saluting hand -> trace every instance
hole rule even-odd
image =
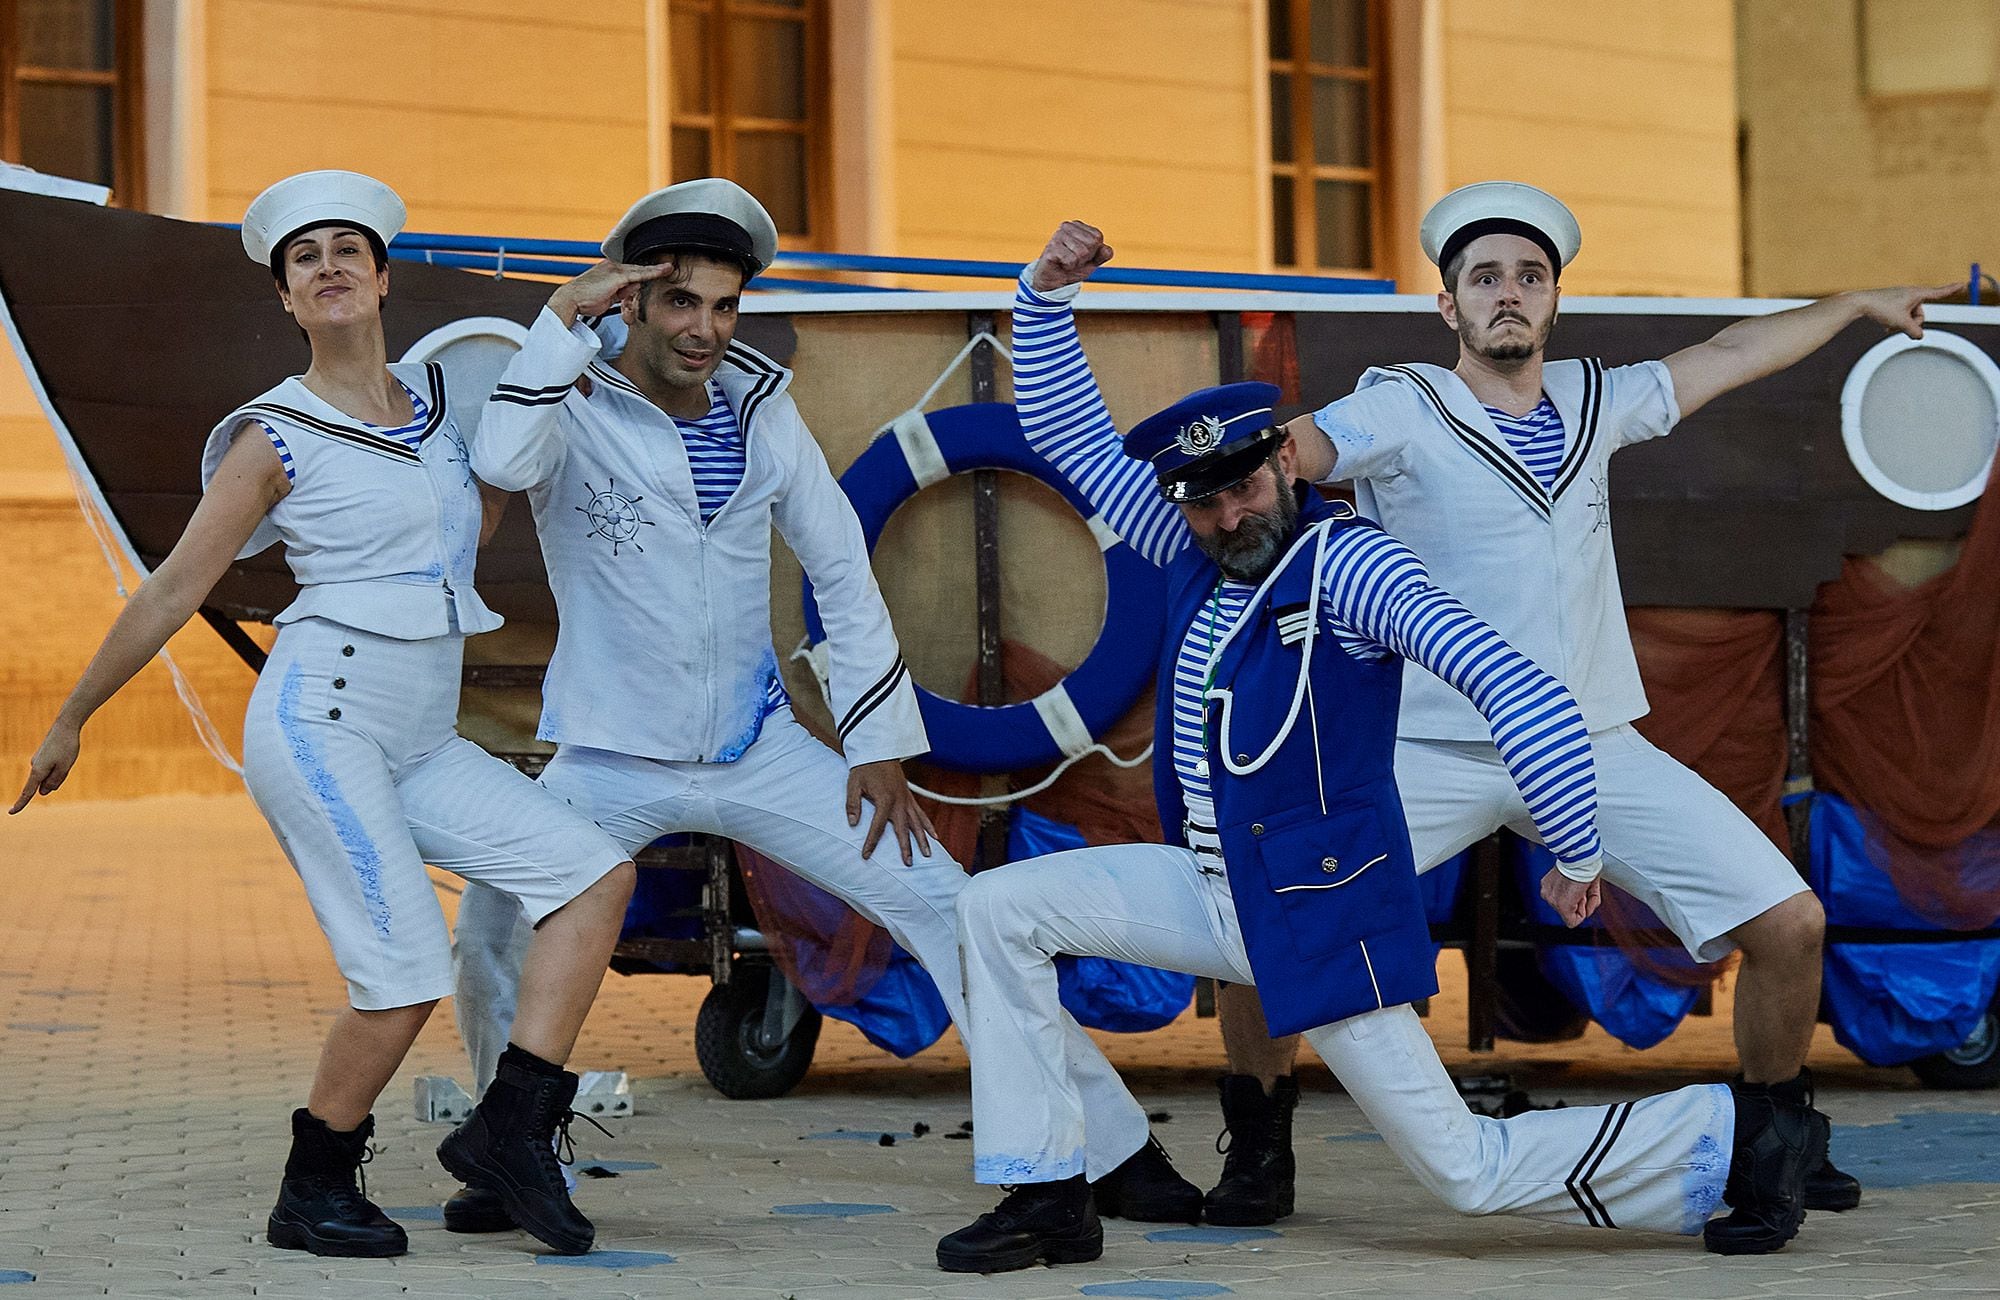
[[[1063,222],[1053,234],[1038,262],[1031,282],[1034,289],[1044,293],[1087,280],[1095,269],[1111,260],[1114,251],[1105,243],[1101,230],[1082,222],[1071,220]]]
[[[1939,301],[1960,291],[1964,287],[1959,281],[1926,288],[1907,286],[1881,289],[1854,291],[1848,295],[1862,317],[1873,321],[1888,329],[1913,338],[1922,338],[1924,322],[1924,304]]]
[[[1601,887],[1597,880],[1581,883],[1571,880],[1557,869],[1551,868],[1543,877],[1540,884],[1541,897],[1558,913],[1566,927],[1574,928],[1596,911],[1601,901]]]
[[[863,847],[863,858],[871,857],[886,827],[893,827],[905,866],[913,864],[912,839],[918,845],[924,857],[931,857],[931,841],[937,835],[910,788],[899,761],[891,759],[858,765],[850,771],[847,789],[846,810],[850,827],[859,824],[864,799],[873,807],[874,813]]]
[[[657,264],[639,265],[602,261],[558,288],[551,296],[548,306],[567,325],[573,325],[579,316],[597,316],[614,309],[635,293],[647,281],[674,274],[677,264],[670,258]]]
[[[10,816],[21,812],[36,794],[50,795],[61,786],[77,760],[80,746],[80,731],[59,720],[51,728],[31,760],[31,769],[20,795],[8,810]]]

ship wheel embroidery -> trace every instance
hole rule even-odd
[[[591,494],[587,504],[573,507],[586,516],[591,525],[589,535],[611,541],[615,557],[622,545],[630,544],[642,554],[644,548],[636,541],[641,527],[657,526],[642,516],[636,507],[643,497],[628,497],[616,492],[614,478],[609,480],[604,491],[597,491],[586,480],[584,485]]]

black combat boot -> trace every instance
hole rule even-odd
[[[1703,1232],[1708,1250],[1723,1254],[1762,1254],[1778,1250],[1795,1236],[1805,1216],[1804,1191],[1807,1174],[1825,1162],[1830,1127],[1825,1117],[1809,1107],[1778,1094],[1787,1085],[1731,1084],[1736,1114],[1733,1150],[1723,1198],[1733,1207],[1728,1217],[1708,1221]]]
[[[1808,1173],[1805,1181],[1804,1206],[1809,1211],[1843,1212],[1858,1207],[1863,1189],[1857,1178],[1836,1168],[1828,1157]],[[1811,1108],[1815,1106],[1812,1079],[1809,1069],[1802,1069],[1794,1079],[1769,1086],[1773,1096]]]
[[[462,1187],[445,1202],[442,1208],[443,1225],[447,1231],[464,1234],[479,1234],[511,1231],[517,1226],[508,1214],[498,1194],[485,1188]]]
[[[501,1058],[495,1080],[468,1118],[439,1144],[438,1158],[446,1170],[468,1186],[496,1193],[507,1216],[558,1254],[585,1254],[594,1242],[594,1226],[571,1202],[556,1149],[558,1133],[566,1147],[578,1077],[509,1043]]]
[[[271,1246],[326,1256],[381,1258],[403,1255],[407,1250],[406,1232],[366,1198],[361,1167],[373,1157],[369,1143],[374,1127],[372,1114],[353,1132],[336,1132],[302,1107],[292,1115],[293,1144],[284,1171],[279,1198],[268,1220],[267,1233]]]
[[[1294,1076],[1278,1077],[1272,1094],[1266,1095],[1259,1081],[1253,1076],[1227,1075],[1218,1080],[1226,1129],[1217,1144],[1226,1157],[1220,1182],[1205,1197],[1203,1211],[1207,1223],[1232,1226],[1266,1225],[1293,1214],[1295,1193],[1295,1162],[1291,1146],[1292,1118],[1300,1094]]]
[[[1204,1199],[1201,1190],[1179,1173],[1155,1136],[1149,1133],[1145,1145],[1111,1172],[1090,1185],[1097,1211],[1101,1216],[1147,1222],[1199,1223],[1201,1219]]]
[[[1013,1186],[995,1210],[982,1215],[968,1226],[941,1239],[937,1247],[937,1263],[942,1271],[988,1273],[1024,1269],[1043,1259],[1050,1265],[1094,1261],[1102,1255],[1103,1244],[1102,1226],[1092,1201],[1090,1187],[1083,1175],[1059,1181]]]

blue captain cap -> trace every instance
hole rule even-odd
[[[1177,503],[1199,501],[1229,488],[1249,477],[1268,457],[1284,431],[1274,423],[1274,409],[1281,392],[1275,385],[1259,382],[1239,382],[1205,388],[1192,393],[1133,427],[1123,440],[1125,455],[1152,465],[1162,497]]]

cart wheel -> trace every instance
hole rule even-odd
[[[2000,996],[1996,996],[1995,1003],[1989,1007],[1968,1038],[1957,1047],[1945,1052],[1917,1059],[1909,1064],[1925,1087],[1935,1089],[1973,1090],[1993,1088],[2000,1083]]]
[[[782,985],[783,976],[768,965],[739,965],[728,983],[714,986],[700,1005],[695,1030],[695,1051],[703,1074],[718,1091],[730,1099],[769,1099],[787,1094],[803,1078],[811,1062],[823,1021],[817,1010],[806,1004],[788,1033],[774,1043],[767,1043],[764,1032],[775,979]]]

